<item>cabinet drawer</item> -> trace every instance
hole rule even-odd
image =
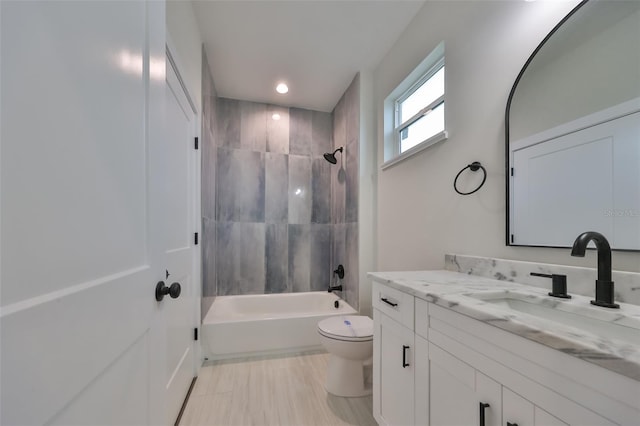
[[[377,309],[388,316],[412,330],[414,329],[414,296],[386,286],[378,282],[374,281],[372,287],[372,302],[373,308]]]

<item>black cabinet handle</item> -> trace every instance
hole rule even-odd
[[[480,402],[479,405],[479,426],[485,426],[485,409],[491,406],[489,405],[491,404]]]
[[[381,298],[382,301],[393,307],[397,306],[399,304],[395,303],[394,303],[385,298]]]
[[[410,365],[410,364],[406,362],[406,357],[407,349],[411,348],[410,347],[406,345],[403,345],[403,357],[402,364],[403,368],[405,368]]]
[[[507,426],[518,426],[518,424],[516,423],[507,422]]]

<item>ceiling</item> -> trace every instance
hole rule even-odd
[[[424,0],[362,0],[228,1],[192,0],[193,6],[203,39],[218,96],[298,107],[328,112],[332,110],[358,71],[374,69],[395,42],[423,4]],[[289,93],[283,96],[275,92],[275,85],[283,80],[289,85]]]

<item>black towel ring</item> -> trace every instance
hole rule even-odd
[[[474,193],[478,191],[484,184],[486,180],[487,175],[486,170],[479,161],[475,161],[459,171],[454,180],[454,188],[457,193],[461,195],[469,195]],[[467,168],[474,172],[478,170],[478,169],[482,169],[483,174],[483,178],[481,183],[475,190],[468,192],[464,193],[458,190],[457,185],[457,181],[459,177]]]

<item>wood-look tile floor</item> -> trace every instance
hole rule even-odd
[[[290,425],[295,426],[312,425],[377,425],[372,415],[372,397],[352,398],[340,398],[327,393],[323,385],[329,357],[328,353],[301,353],[292,355],[209,362],[203,366],[188,401],[180,422],[180,426],[227,425]]]

